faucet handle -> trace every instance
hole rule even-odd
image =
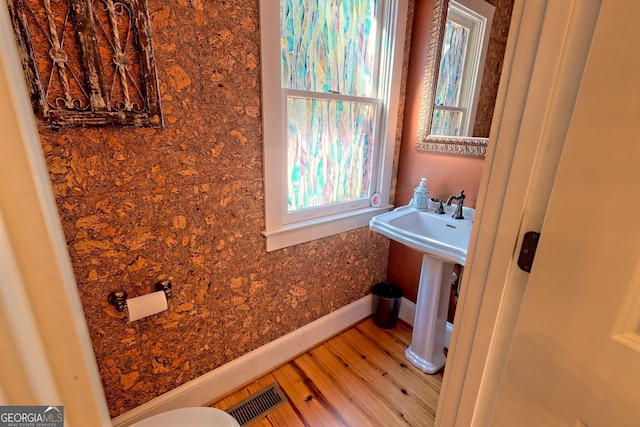
[[[463,205],[462,200],[459,200],[454,213],[452,216],[455,219],[465,219],[463,215]]]
[[[459,195],[460,196],[456,197],[457,202],[457,205],[454,214],[451,216],[455,219],[464,219],[463,212],[463,205],[465,197],[464,192],[464,190],[461,190]]]

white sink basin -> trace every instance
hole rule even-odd
[[[445,214],[436,214],[433,207],[426,211],[419,211],[408,205],[374,217],[369,221],[371,229],[421,252],[423,256],[411,345],[406,349],[405,354],[409,361],[424,372],[431,374],[438,372],[446,363],[444,352],[445,333],[452,276],[455,264],[465,264],[475,210],[471,208],[463,207],[463,215],[465,219],[452,219],[456,206],[445,206]]]
[[[456,205],[445,206],[445,214],[436,214],[435,209],[431,208],[427,211],[418,211],[409,205],[398,208],[393,211],[373,217],[370,222],[371,229],[418,251],[448,262],[464,265],[465,263],[475,210],[473,208],[463,207],[463,215],[465,219],[459,220],[452,218]]]

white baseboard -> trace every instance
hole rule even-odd
[[[114,427],[124,427],[156,414],[178,408],[204,405],[215,400],[289,361],[370,315],[372,311],[372,296],[368,295],[323,317],[234,360],[139,406],[111,420]],[[405,304],[404,299],[400,306]],[[411,316],[411,325],[414,317]]]
[[[416,304],[407,299],[403,297],[400,308],[399,317],[402,320],[412,326],[414,325],[414,321],[416,308]],[[453,329],[453,324],[448,321],[446,325],[445,340],[445,348],[449,348],[450,339]]]
[[[416,304],[409,300],[403,297],[401,302],[399,314],[399,318],[408,324],[413,327],[416,309]]]

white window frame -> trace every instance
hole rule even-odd
[[[460,96],[461,100],[460,107],[448,107],[434,104],[434,110],[451,110],[463,112],[460,137],[472,136],[479,99],[486,56],[490,39],[490,34],[495,7],[483,0],[450,0],[447,18],[470,28],[469,40],[465,57],[462,88]]]
[[[287,144],[286,121],[286,92],[281,88],[280,65],[280,9],[278,0],[260,0],[261,63],[262,69],[262,104],[265,194],[265,222],[266,250],[271,251],[362,227],[366,227],[373,216],[386,212],[391,208],[390,201],[393,162],[401,84],[408,4],[408,0],[380,0],[382,7],[381,22],[385,23],[378,31],[381,36],[381,53],[378,77],[379,96],[382,100],[378,113],[380,118],[376,126],[378,154],[373,166],[372,194],[378,195],[378,200],[363,205],[362,201],[346,202],[328,206],[325,216],[306,218],[304,214],[297,214],[296,222],[291,222],[287,209]]]

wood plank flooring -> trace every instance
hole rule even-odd
[[[251,425],[258,426],[296,427],[339,426],[359,427],[372,426],[403,426],[426,427],[433,426],[438,398],[442,381],[442,370],[434,375],[425,374],[414,367],[405,359],[404,352],[411,340],[411,327],[400,321],[395,329],[381,329],[375,326],[371,319],[367,319],[297,358],[222,399],[208,405],[225,410],[268,385],[276,381],[289,401]]]

